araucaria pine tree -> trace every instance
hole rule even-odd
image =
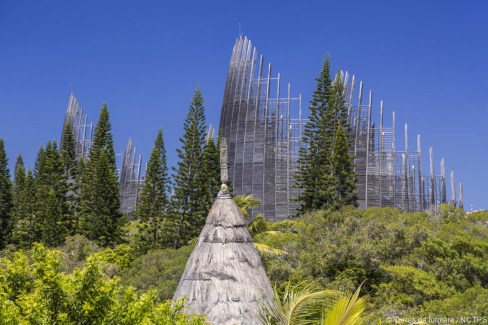
[[[212,205],[220,189],[221,185],[220,156],[220,151],[218,143],[216,144],[214,139],[208,138],[204,146],[201,166],[198,177],[200,205],[199,213],[203,214],[198,218],[205,220]]]
[[[117,176],[115,154],[107,105],[105,103],[102,107],[98,123],[95,129],[94,137],[87,162],[84,164],[82,180],[82,186],[80,202],[81,207],[80,224],[80,231],[88,238],[96,241],[103,246],[113,246],[121,242],[123,234],[123,227],[125,220],[120,212],[120,191]]]
[[[59,152],[55,141],[52,141],[47,144],[39,163],[36,178],[36,207],[35,211],[36,219],[37,236],[36,241],[41,241],[49,246],[58,246],[64,242],[65,237],[68,233],[69,225],[70,221],[67,212],[66,196],[67,186],[67,180],[65,176],[63,160]]]
[[[45,152],[44,147],[41,146],[37,154],[35,163],[34,168],[33,174],[36,179],[39,173],[40,166],[44,157]]]
[[[4,144],[4,140],[0,138],[0,249],[4,249],[10,238],[12,229],[12,221],[11,212],[13,205],[12,190],[12,186],[10,178],[10,173],[8,167],[8,161],[5,150]]]
[[[79,165],[76,159],[76,145],[71,126],[68,122],[65,128],[62,137],[62,141],[60,150],[64,165],[64,171],[67,182],[67,191],[66,196],[69,221],[68,226],[68,233],[71,235],[75,234],[78,226],[77,216],[80,211],[79,201],[80,189],[79,172],[78,174]]]
[[[333,163],[333,173],[336,183],[336,188],[334,200],[337,208],[347,205],[357,206],[356,180],[356,176],[354,172],[354,167],[353,160],[349,153],[349,147],[348,134],[340,124],[337,128],[333,151],[333,155],[332,159]]]
[[[43,218],[45,212],[38,213],[46,202],[46,189],[49,190],[49,182],[45,181],[49,178],[45,175],[46,169],[46,165],[44,161],[46,156],[46,150],[41,145],[36,158],[34,170],[28,170],[23,189],[20,189],[20,183],[23,181],[16,181],[19,185],[19,189],[16,193],[14,212],[15,219],[12,237],[12,243],[18,247],[29,248],[33,242],[42,242]],[[41,194],[37,192],[38,185],[42,187]],[[16,173],[22,169],[16,167]],[[16,175],[14,179],[20,179],[21,177]],[[38,203],[39,199],[43,201]]]
[[[37,236],[38,231],[36,214],[36,184],[34,174],[30,169],[27,174],[23,188],[19,195],[18,199],[16,199],[15,211],[16,215],[15,224],[12,237],[12,243],[19,247],[26,248],[30,247],[33,242],[37,240],[39,241],[40,236]]]
[[[24,163],[23,159],[21,155],[19,155],[16,160],[15,168],[14,173],[14,186],[13,190],[14,196],[14,203],[15,201],[15,197],[20,195],[18,195],[25,183],[26,176],[26,172]]]
[[[169,229],[166,229],[168,214],[168,196],[170,180],[168,174],[166,148],[165,150],[162,128],[158,132],[147,167],[145,180],[141,190],[140,197],[136,209],[136,215],[139,221],[138,247],[141,252],[145,252],[151,249],[160,248],[171,244],[169,238]]]
[[[175,247],[186,244],[190,239],[198,236],[204,224],[205,219],[202,215],[202,208],[199,195],[201,192],[200,187],[205,184],[199,184],[199,176],[202,160],[202,152],[205,140],[206,123],[203,103],[204,101],[200,89],[196,88],[184,125],[184,135],[180,140],[182,144],[181,148],[176,150],[180,160],[174,177],[174,191],[171,203],[171,211],[172,227],[174,227],[174,235],[173,242]]]
[[[76,145],[75,140],[73,135],[73,131],[70,123],[68,123],[63,131],[62,142],[60,148],[66,172],[69,175],[76,174],[76,169],[77,165],[76,158]]]
[[[13,194],[13,208],[12,212],[13,224],[15,224],[17,220],[23,216],[23,215],[20,209],[23,205],[22,198],[23,200],[22,193],[24,191],[26,179],[26,172],[22,156],[19,155],[16,161],[14,173]]]
[[[336,160],[346,161],[345,155],[349,156],[349,145],[346,133],[350,130],[344,96],[344,88],[338,76],[333,81],[330,77],[330,61],[326,56],[320,76],[317,80],[317,86],[310,104],[310,113],[309,120],[305,126],[303,138],[303,146],[300,150],[298,162],[297,185],[301,191],[298,199],[301,203],[299,212],[303,213],[318,209],[336,208],[342,206],[342,197],[347,196],[352,198],[346,204],[355,204],[354,186],[352,186],[352,192],[347,195],[343,193],[344,189],[339,183],[344,181],[340,163]],[[337,132],[340,126],[346,134],[346,141],[342,144],[340,155],[335,155]],[[354,184],[354,174],[352,168],[345,166],[343,170],[348,172]]]
[[[44,167],[44,161],[46,154],[45,148],[41,146],[39,150],[36,158],[34,170],[28,170],[24,188],[19,194],[18,200],[16,198],[15,212],[16,218],[13,233],[12,243],[23,248],[28,248],[35,242],[42,242],[42,222],[43,224],[42,214],[38,214],[39,209],[38,200],[40,196],[43,201],[46,198],[37,193],[37,188],[40,183],[39,179],[46,178],[42,176]]]
[[[296,176],[297,184],[301,191],[298,199],[300,202],[300,212],[306,212],[322,208],[323,206],[331,203],[333,199],[333,184],[331,187],[331,174],[329,149],[331,148],[332,142],[328,135],[329,124],[327,111],[328,103],[328,97],[332,83],[330,76],[330,61],[326,56],[320,76],[316,79],[317,85],[310,103],[310,111],[309,120],[305,126],[303,136],[303,147],[300,149],[298,163],[298,172]]]

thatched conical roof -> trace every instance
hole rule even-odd
[[[199,237],[198,242],[189,259],[174,297],[176,299],[183,296],[187,297],[188,312],[206,315],[208,321],[215,325],[252,324],[260,324],[260,312],[263,303],[272,299],[272,290],[268,279],[263,268],[259,254],[254,247],[251,236],[246,226],[246,222],[239,209],[227,190],[223,189],[219,194],[209,213],[204,227]]]

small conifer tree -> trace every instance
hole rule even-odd
[[[22,190],[19,194],[17,201],[16,210],[17,217],[15,221],[15,225],[13,230],[12,243],[22,248],[29,248],[38,236],[36,236],[38,227],[36,225],[36,184],[34,174],[31,169],[29,170],[25,179],[25,183]]]
[[[38,173],[36,177],[36,224],[38,236],[37,240],[41,241],[47,245],[52,247],[57,246],[63,243],[65,238],[68,234],[69,224],[70,223],[67,211],[66,196],[67,186],[67,182],[63,160],[59,152],[55,141],[52,141],[47,144],[39,163]]]
[[[18,219],[23,217],[22,212],[21,214],[23,204],[22,199],[22,192],[24,191],[26,179],[26,173],[24,164],[23,159],[21,155],[19,155],[16,161],[14,173],[13,192],[13,198],[12,223],[15,224]]]
[[[170,182],[168,174],[166,150],[165,148],[162,129],[161,128],[158,132],[147,167],[146,173],[146,177],[142,186],[140,197],[136,209],[136,215],[139,220],[139,236],[138,245],[140,251],[145,252],[150,249],[165,247],[169,242],[167,229],[164,227],[167,220],[168,200],[169,184]]]
[[[22,189],[25,184],[26,174],[26,172],[22,156],[20,155],[19,155],[16,160],[15,168],[14,173],[14,182],[13,186],[14,200],[14,206],[15,204],[16,198],[18,198]]]
[[[199,187],[198,189],[201,206],[199,210],[201,215],[198,219],[205,220],[212,205],[221,187],[220,162],[220,154],[219,145],[215,143],[215,140],[208,138],[203,151],[201,166],[198,177],[198,183]]]
[[[76,145],[71,126],[69,122],[65,128],[63,133],[61,146],[60,150],[63,162],[64,162],[64,171],[67,182],[66,203],[67,201],[67,212],[69,220],[68,225],[68,234],[73,235],[77,232],[78,222],[77,218],[80,211],[80,206],[79,202],[80,198],[80,192],[79,165],[76,159]]]

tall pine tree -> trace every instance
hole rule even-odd
[[[26,172],[24,163],[23,159],[21,155],[19,155],[16,160],[15,168],[14,173],[14,197],[15,195],[16,189],[21,189],[24,184],[25,184]]]
[[[30,171],[30,179],[29,177],[29,171],[26,179],[26,189],[22,196],[23,198],[22,211],[23,217],[17,221],[16,227],[15,242],[22,247],[29,247],[34,242],[41,242],[41,229],[43,220],[38,214],[38,199],[39,195],[37,194],[38,180],[42,172],[42,167],[46,152],[43,146],[41,146],[37,154],[33,171]],[[31,196],[26,196],[29,192]]]
[[[172,226],[174,227],[174,247],[178,247],[199,234],[205,222],[201,212],[202,207],[198,195],[200,194],[198,180],[198,176],[200,171],[202,160],[202,150],[205,140],[206,122],[203,103],[204,101],[200,89],[196,88],[184,125],[184,135],[180,140],[182,147],[176,150],[180,160],[178,163],[178,168],[174,169],[176,173],[174,177],[174,195],[172,196],[171,209]]]
[[[198,176],[198,187],[200,202],[199,213],[202,215],[198,218],[205,220],[218,192],[219,192],[221,185],[220,158],[220,151],[218,143],[216,144],[214,139],[208,138],[203,151],[201,167]]]
[[[45,151],[43,146],[41,146],[37,154],[34,167],[33,175],[36,179],[38,177],[40,166],[42,162],[43,158],[44,160]]]
[[[31,169],[29,170],[25,179],[25,183],[22,190],[19,195],[18,199],[16,200],[17,204],[15,207],[17,217],[15,221],[15,225],[13,231],[13,238],[12,242],[16,245],[22,248],[29,248],[36,239],[41,237],[37,235],[37,228],[36,207],[36,184],[34,174]]]
[[[59,152],[55,141],[52,141],[47,144],[39,164],[38,173],[36,177],[36,213],[38,232],[39,238],[35,238],[50,246],[58,246],[64,242],[65,237],[68,233],[70,222],[67,209],[66,197],[67,187],[67,180],[63,160]]]
[[[136,214],[139,220],[139,233],[138,244],[140,252],[146,252],[150,249],[161,248],[170,244],[169,239],[169,232],[164,225],[167,220],[168,200],[168,195],[170,182],[168,173],[166,149],[165,150],[162,128],[158,132],[147,167],[145,180],[142,187],[140,197],[136,209]]]
[[[5,150],[4,144],[4,140],[0,138],[0,249],[4,249],[10,239],[12,228],[12,219],[11,212],[13,205],[12,190],[12,186],[10,178],[10,172],[8,168],[8,161]]]
[[[335,119],[333,124],[334,128],[334,136],[338,127],[338,126],[342,126],[348,137],[351,131],[351,127],[349,121],[349,117],[348,110],[346,106],[345,92],[345,88],[338,72],[330,90],[330,97],[329,101],[333,111],[335,115]]]
[[[80,203],[81,207],[80,226],[81,232],[88,238],[96,241],[103,246],[113,246],[121,242],[123,234],[123,227],[125,220],[120,212],[120,191],[117,176],[115,154],[108,109],[106,103],[102,107],[98,123],[95,129],[95,133],[88,159],[83,168],[82,185]]]
[[[298,199],[301,203],[299,212],[306,212],[318,209],[336,208],[342,206],[344,194],[338,194],[344,191],[343,172],[352,172],[350,180],[354,181],[354,175],[350,166],[341,166],[341,164],[351,160],[348,150],[348,131],[350,130],[344,94],[344,87],[338,74],[333,82],[330,77],[330,61],[326,56],[320,76],[317,80],[317,86],[310,104],[310,115],[309,120],[305,127],[303,138],[303,146],[300,150],[298,162],[297,185],[301,191]],[[340,139],[340,143],[336,145],[337,135],[340,128],[340,137],[345,134],[345,143]],[[347,202],[353,204],[355,196],[351,193],[350,198]],[[335,154],[335,150],[341,149],[339,153]],[[354,185],[351,191],[354,192]]]
[[[62,141],[60,149],[61,154],[64,164],[64,170],[67,181],[67,191],[66,195],[67,205],[67,211],[69,220],[68,225],[68,233],[71,235],[75,234],[78,226],[77,221],[77,217],[80,211],[79,200],[80,193],[79,165],[76,159],[76,143],[73,135],[73,131],[69,122],[65,128],[62,137]]]
[[[334,199],[335,207],[338,208],[347,205],[357,206],[356,179],[356,175],[354,171],[354,167],[353,160],[349,153],[349,145],[348,134],[340,124],[337,129],[333,151],[333,174],[336,184],[336,191]]]
[[[329,109],[334,117],[333,123],[331,123],[330,137],[334,139],[331,153],[332,173],[335,189],[335,193],[332,207],[339,208],[346,205],[357,206],[356,179],[356,175],[354,171],[354,164],[353,159],[350,154],[350,137],[351,127],[349,122],[349,118],[345,102],[345,89],[338,72],[330,90],[329,103]]]
[[[26,180],[26,172],[22,156],[19,155],[16,161],[14,173],[13,194],[13,213],[12,211],[13,222],[15,223],[18,218],[23,217],[19,212],[19,208],[22,204],[21,200],[22,198],[22,193],[24,189]]]
[[[303,136],[303,147],[299,150],[298,168],[298,172],[296,176],[297,185],[300,189],[300,194],[298,198],[300,202],[300,207],[299,212],[303,213],[321,208],[333,201],[333,190],[331,172],[330,150],[333,139],[330,138],[330,125],[331,111],[327,110],[329,102],[330,89],[332,85],[332,81],[330,77],[330,61],[326,55],[320,75],[316,80],[317,84],[310,103],[310,111],[309,120],[305,126]]]
[[[60,148],[63,160],[66,173],[69,176],[76,173],[77,164],[76,161],[76,145],[75,140],[73,135],[73,131],[70,123],[68,123],[63,131],[62,140]]]

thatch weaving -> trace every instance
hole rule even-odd
[[[219,194],[209,213],[204,227],[199,237],[198,242],[189,259],[174,297],[176,299],[183,296],[187,296],[188,312],[206,315],[208,321],[215,325],[250,324],[259,324],[262,304],[272,299],[272,290],[268,279],[263,268],[259,254],[253,246],[252,238],[246,226],[246,222],[235,202],[230,196],[227,190],[223,189]]]

